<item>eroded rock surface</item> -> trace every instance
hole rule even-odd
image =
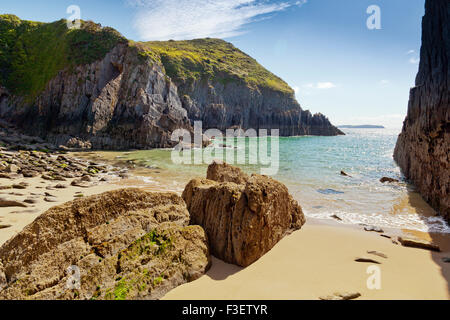
[[[210,263],[206,235],[200,226],[188,226],[189,214],[183,201],[179,196],[169,193],[149,193],[135,189],[122,189],[67,203],[49,210],[0,248],[0,299],[157,299],[176,286],[196,279],[205,273]],[[71,278],[66,269],[75,265],[80,271],[80,281],[68,287]]]
[[[266,176],[257,175],[247,176],[242,172],[225,164],[213,163],[208,170],[208,176],[219,180],[195,179],[189,183],[184,191],[183,196],[191,216],[191,224],[202,226],[208,235],[211,253],[217,257],[227,262],[245,267],[253,263],[270,250],[285,236],[292,232],[301,228],[306,221],[301,208],[289,193],[287,187],[271,178]]]
[[[400,166],[405,176],[415,184],[424,198],[450,223],[450,106],[449,102],[450,82],[450,2],[446,0],[426,0],[426,13],[423,20],[423,28],[421,56],[420,64],[415,87],[411,89],[407,116],[395,150],[394,158]]]

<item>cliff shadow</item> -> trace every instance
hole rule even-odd
[[[406,236],[410,236],[431,242],[439,246],[440,252],[429,251],[432,259],[440,269],[441,274],[447,283],[447,290],[450,299],[450,263],[445,263],[444,258],[450,258],[450,233],[424,232],[417,232],[409,230],[405,230]],[[435,226],[433,220],[438,214],[413,187],[408,187],[408,199],[411,206],[415,209],[419,216],[426,225],[431,228]]]

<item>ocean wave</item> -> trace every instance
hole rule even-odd
[[[319,212],[315,213],[304,210],[306,216],[312,218],[326,220],[337,220],[332,216],[336,215],[343,220],[339,222],[348,225],[355,225],[364,224],[382,228],[403,229],[433,233],[450,233],[450,227],[442,217],[426,217],[415,214],[384,215],[382,214],[367,214],[343,212]]]

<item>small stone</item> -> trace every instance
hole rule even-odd
[[[319,299],[322,300],[332,301],[333,300],[353,300],[358,298],[361,297],[361,294],[357,292],[344,292],[342,293],[335,293],[332,295],[320,297]]]
[[[363,228],[365,229],[364,230],[368,232],[374,232],[381,233],[385,232],[380,228],[375,226],[367,226]]]
[[[67,186],[62,184],[58,184],[54,187],[57,189],[66,189],[67,187]]]
[[[21,172],[24,177],[27,178],[31,178],[35,177],[39,175],[39,172],[30,170],[22,170]]]
[[[335,214],[330,217],[336,220],[341,221],[342,221],[342,217],[341,219],[338,215]]]
[[[380,179],[380,182],[383,183],[398,183],[399,181],[399,180],[387,177],[384,177]]]
[[[16,201],[1,199],[0,197],[0,207],[26,207],[28,206],[23,203]]]
[[[0,229],[4,229],[9,228],[12,226],[10,225],[0,225]]]
[[[130,176],[126,173],[121,173],[120,172],[119,177],[123,179],[128,179],[129,177]]]
[[[54,180],[54,178],[48,175],[45,175],[45,174],[41,176],[42,179],[52,181]]]
[[[45,199],[44,197],[44,201],[51,203],[53,203],[58,202],[56,198],[49,197],[46,197]]]
[[[73,180],[71,184],[73,186],[84,188],[87,188],[91,186],[89,184],[85,182],[80,179],[75,179],[77,180]]]
[[[341,176],[351,177],[346,173],[347,172],[341,171],[340,175],[341,173]]]
[[[381,264],[381,263],[371,258],[367,257],[358,257],[353,261],[363,263],[368,263]]]
[[[415,239],[403,237],[399,237],[398,240],[404,247],[418,248],[433,251],[440,252],[440,250],[439,246],[427,241],[419,239]]]
[[[446,257],[442,258],[442,261],[445,263],[450,263],[450,257]]]
[[[54,181],[67,181],[67,179],[60,175],[55,175],[53,178]]]
[[[15,189],[19,189],[22,190],[26,189],[29,185],[28,183],[22,182],[18,184],[14,184],[12,187]]]
[[[386,259],[389,257],[383,253],[375,251],[367,251],[368,254],[375,255]]]
[[[28,199],[24,200],[24,202],[30,204],[34,204],[38,203],[38,200],[34,199]]]
[[[6,168],[6,172],[11,173],[17,173],[20,169],[17,165],[13,164],[11,164]]]
[[[91,182],[92,180],[92,178],[88,175],[84,175],[81,179],[81,181],[86,182]]]
[[[343,298],[343,300],[353,300],[358,298],[362,295],[361,294],[357,292],[353,293],[349,292],[344,292],[346,293],[338,293],[337,295]]]
[[[388,239],[392,239],[392,236],[385,234],[381,234],[380,236]]]

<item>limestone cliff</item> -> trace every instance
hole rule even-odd
[[[415,87],[411,89],[407,116],[395,150],[394,158],[400,166],[405,176],[413,182],[425,199],[450,222],[450,107],[449,102],[450,80],[450,2],[446,0],[426,0],[426,13],[423,20],[423,27],[421,59]]]
[[[192,130],[193,121],[202,120],[204,129],[213,128],[224,130],[230,128],[279,129],[282,136],[301,135],[335,135],[343,133],[331,124],[325,116],[304,111],[295,99],[293,90],[283,81],[262,67],[253,59],[225,41],[214,39],[205,39],[178,42],[138,43],[127,40],[111,28],[104,28],[92,22],[82,22],[82,29],[68,30],[64,20],[51,23],[40,23],[21,20],[11,15],[1,15],[0,20],[0,118],[15,124],[28,133],[40,136],[54,143],[75,147],[103,149],[113,149],[171,147],[170,135],[175,129],[182,128]]]

